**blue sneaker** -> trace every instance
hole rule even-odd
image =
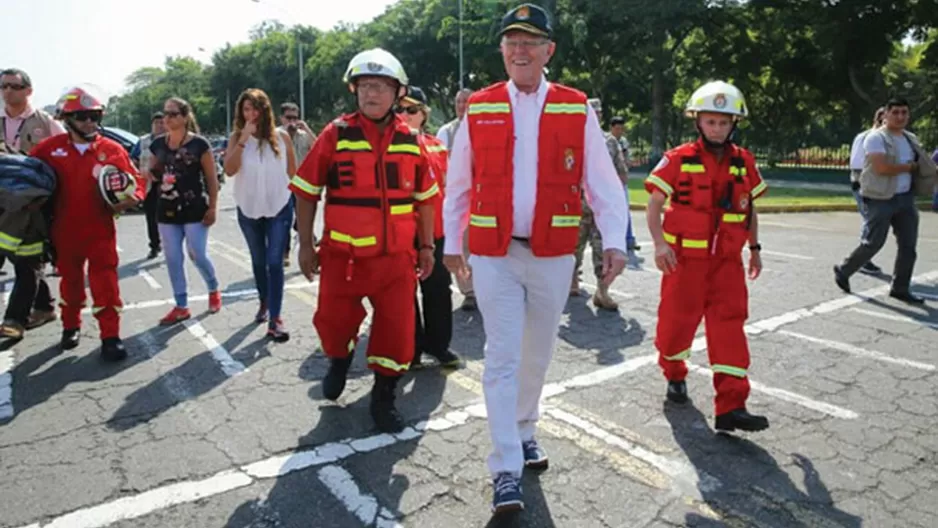
[[[521,480],[510,473],[503,472],[497,474],[493,483],[494,487],[492,511],[496,514],[523,510],[524,506],[522,498]]]
[[[540,470],[548,469],[548,457],[546,451],[542,448],[539,445],[535,439],[531,439],[522,443],[523,454],[525,467]]]

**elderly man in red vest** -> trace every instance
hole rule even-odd
[[[585,191],[603,239],[602,281],[609,285],[625,266],[626,202],[599,124],[583,92],[546,81],[542,72],[555,50],[549,16],[540,6],[524,4],[510,11],[502,20],[500,47],[510,81],[497,83],[471,96],[466,125],[458,129],[450,160],[444,209],[445,263],[452,272],[466,276],[468,269],[461,252],[463,230],[468,223],[469,249],[476,296],[482,313],[486,338],[483,381],[493,452],[487,460],[494,484],[493,510],[497,513],[524,508],[520,480],[523,468],[546,469],[548,457],[534,438],[541,393],[572,276],[581,215],[581,186]]]

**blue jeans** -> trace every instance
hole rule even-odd
[[[187,282],[184,264],[185,260],[185,253],[189,253],[194,260],[194,264],[205,281],[209,292],[218,291],[218,283],[214,267],[207,254],[207,240],[209,228],[201,223],[175,224],[160,223],[158,227],[176,304],[180,308],[187,308]],[[183,242],[184,238],[188,251],[183,252]]]
[[[238,207],[238,222],[247,243],[251,257],[253,272],[259,296],[266,305],[270,315],[270,324],[274,323],[281,313],[284,290],[284,272],[283,259],[293,217],[292,203],[288,202],[275,217],[247,218]]]

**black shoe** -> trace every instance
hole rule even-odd
[[[155,249],[151,248],[146,258],[149,260],[154,259],[158,257],[160,253],[160,249]]]
[[[333,401],[339,398],[345,387],[347,378],[347,374],[353,359],[354,351],[349,354],[347,358],[330,358],[330,366],[328,371],[322,382],[323,397]]]
[[[882,274],[882,269],[878,266],[872,262],[868,262],[863,266],[861,267],[859,271],[866,274],[873,275],[877,275]]]
[[[80,342],[80,329],[65,329],[62,334],[60,345],[63,350],[70,350],[76,348]]]
[[[890,291],[889,296],[907,303],[915,305],[922,305],[925,303],[925,299],[921,297],[915,295],[908,291],[904,292]]]
[[[741,408],[716,416],[715,422],[715,428],[718,432],[722,431],[729,432],[733,431],[737,429],[745,431],[759,431],[769,428],[769,423],[766,417],[750,414],[745,408]]]
[[[462,365],[462,359],[456,354],[449,350],[445,350],[437,353],[430,353],[438,362],[442,368],[459,369]]]
[[[117,337],[102,339],[101,352],[101,356],[104,361],[115,362],[126,359],[127,355],[126,349],[121,339]]]
[[[674,403],[682,404],[687,402],[689,399],[685,380],[679,381],[669,381],[666,396],[668,400]]]
[[[395,392],[399,377],[386,376],[375,372],[374,384],[371,395],[370,413],[378,429],[385,433],[398,433],[404,429],[404,422],[403,418],[394,405],[396,396]]]
[[[851,293],[849,279],[842,271],[840,266],[834,266],[835,282],[840,289],[846,293]]]

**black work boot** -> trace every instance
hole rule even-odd
[[[63,330],[60,345],[63,350],[70,350],[76,348],[80,342],[80,329],[67,329]]]
[[[126,349],[122,341],[119,337],[114,337],[110,338],[102,339],[101,352],[101,356],[104,361],[115,362],[126,359],[127,355]]]
[[[674,403],[681,404],[686,403],[689,399],[687,391],[686,383],[683,379],[679,381],[669,381],[666,396],[669,401]]]
[[[395,391],[400,377],[375,374],[374,384],[371,395],[370,413],[378,429],[385,433],[396,433],[404,430],[404,420],[395,407]]]
[[[745,408],[741,408],[716,416],[715,422],[715,429],[719,432],[723,431],[730,432],[737,429],[745,431],[760,431],[768,428],[769,424],[768,420],[765,416],[751,415]]]
[[[347,374],[354,356],[354,350],[345,358],[330,358],[330,366],[328,371],[322,382],[322,388],[323,396],[328,399],[333,401],[339,398],[345,387],[347,378]]]

